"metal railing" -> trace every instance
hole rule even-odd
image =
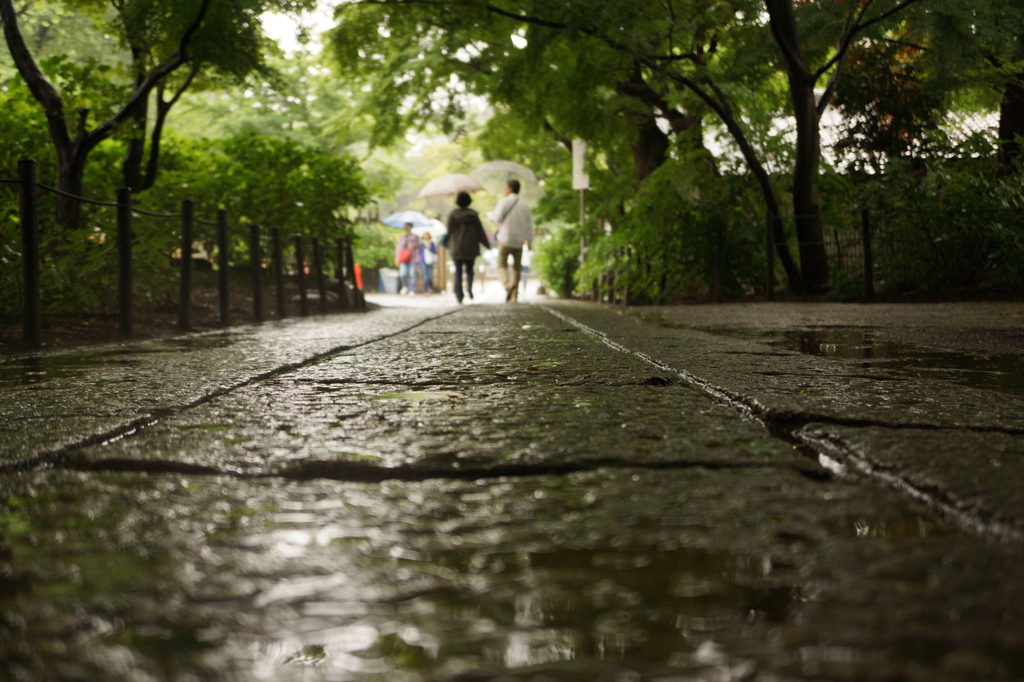
[[[244,231],[230,225],[226,210],[218,210],[214,221],[196,217],[194,201],[184,199],[180,213],[158,213],[133,206],[130,189],[119,189],[113,202],[100,201],[70,194],[38,182],[35,160],[25,159],[19,162],[17,178],[0,178],[0,184],[18,184],[22,272],[22,325],[24,343],[36,347],[42,345],[42,305],[39,192],[44,191],[87,204],[116,209],[118,330],[127,337],[133,334],[135,285],[133,256],[136,239],[133,230],[134,216],[180,220],[180,235],[178,305],[178,327],[185,331],[192,327],[193,269],[197,225],[214,227],[217,253],[219,325],[230,325],[231,233],[240,241],[247,241],[254,320],[264,321],[264,247],[269,245],[277,318],[288,317],[285,277],[284,241],[279,228],[273,226],[267,235],[257,224]],[[335,248],[338,310],[366,310],[365,298],[357,283],[351,234],[335,238]],[[312,274],[318,291],[319,313],[329,313],[327,280],[325,275],[323,250],[319,239],[313,236],[311,243],[313,253]],[[302,235],[293,235],[299,297],[299,314],[306,317],[310,312],[306,279],[305,245]]]
[[[888,210],[876,207],[822,212],[822,240],[812,245],[824,252],[831,282],[846,296],[872,301],[879,289],[890,293],[922,287],[949,288],[977,286],[1000,255],[999,246],[992,244],[991,234],[1002,233],[1024,242],[1024,210],[1012,207],[999,208],[939,207],[915,210]],[[628,246],[609,255],[607,269],[585,281],[577,282],[577,290],[584,298],[597,302],[629,305],[632,299],[629,271],[643,262]],[[764,270],[762,274],[746,271],[744,275],[760,280],[758,288],[769,299],[773,298],[778,285],[780,264],[773,227],[780,218],[767,212],[761,227]],[[709,297],[721,301],[726,269],[724,241],[725,227],[715,225],[713,234],[706,235]],[[789,237],[785,243],[795,257],[808,244]],[[790,226],[797,216],[787,215],[782,218]]]

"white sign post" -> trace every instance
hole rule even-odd
[[[584,259],[585,243],[583,235],[583,229],[585,218],[585,191],[590,187],[588,174],[584,171],[587,146],[586,141],[579,139],[572,139],[573,172],[572,181],[573,189],[580,192],[580,222],[581,230],[579,258],[581,265]]]

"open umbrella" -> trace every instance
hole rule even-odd
[[[543,197],[545,193],[534,172],[528,168],[516,162],[505,160],[494,160],[486,163],[472,171],[470,175],[479,181],[490,193],[502,195],[508,180],[515,179],[519,181],[521,186],[520,196],[527,201],[533,202]]]
[[[386,225],[395,228],[403,228],[406,223],[411,223],[413,227],[424,227],[432,225],[432,219],[424,214],[416,211],[408,210],[392,214],[382,219],[381,222]]]
[[[471,193],[485,189],[476,179],[464,174],[452,173],[443,176],[429,182],[418,194],[418,198],[428,198],[454,195],[463,191]]]
[[[435,240],[441,235],[447,233],[447,226],[441,221],[436,219],[432,219],[431,224],[423,226],[417,226],[413,228],[412,232],[418,236],[422,237],[425,232],[429,232]]]

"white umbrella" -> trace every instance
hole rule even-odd
[[[425,199],[434,197],[449,196],[462,192],[472,192],[481,191],[485,189],[476,179],[464,174],[452,173],[440,177],[429,182],[420,192],[417,196]]]
[[[533,202],[543,197],[545,193],[534,172],[528,168],[516,162],[505,160],[494,160],[486,163],[472,171],[470,175],[480,181],[488,191],[499,196],[503,194],[508,180],[515,179],[519,181],[521,186],[520,195],[526,201]]]
[[[431,219],[431,224],[426,226],[414,226],[412,232],[418,236],[422,237],[423,233],[430,232],[435,241],[442,234],[447,233],[447,226],[442,222],[436,219]]]
[[[407,222],[414,227],[427,226],[431,225],[431,218],[422,213],[415,211],[407,210],[392,214],[379,221],[388,226],[401,229]]]

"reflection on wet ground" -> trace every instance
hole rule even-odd
[[[148,358],[162,354],[174,354],[228,347],[237,343],[244,336],[238,332],[220,332],[216,333],[166,339],[143,344],[106,347],[93,351],[24,356],[20,356],[0,362],[0,389],[22,384],[37,384],[60,379],[66,379],[84,376],[99,369],[110,368],[129,368],[139,364],[139,358]]]
[[[933,661],[889,636],[911,636],[912,630],[873,631],[874,600],[885,599],[893,609],[916,609],[915,618],[947,619],[948,604],[921,600],[945,579],[961,580],[963,552],[992,553],[982,542],[949,551],[950,529],[914,515],[913,508],[835,482],[824,486],[779,472],[597,472],[562,477],[372,484],[238,482],[220,479],[110,475],[89,479],[71,474],[32,477],[4,488],[0,619],[11,635],[0,643],[5,672],[55,669],[37,657],[55,654],[61,679],[371,680],[405,682],[435,680],[660,680],[889,679],[883,672]],[[999,609],[972,600],[972,610],[958,616],[965,628],[978,628]],[[969,573],[971,582],[1000,579],[1009,568],[996,559],[985,573]],[[831,504],[814,520],[798,517],[824,494]],[[1010,651],[997,646],[988,656],[1024,672]],[[970,641],[936,643],[939,657]],[[821,643],[816,629],[834,629],[838,617],[846,620]],[[68,504],[78,503],[83,513],[67,515]],[[891,563],[896,548],[905,560]]]
[[[760,342],[773,348],[846,361],[857,367],[880,369],[898,377],[921,377],[945,380],[964,386],[1024,395],[1024,356],[1019,355],[936,350],[893,341],[877,330],[861,328],[827,328],[770,330],[729,327],[703,327],[696,330],[719,335]]]
[[[672,373],[621,350],[537,307],[490,307],[423,321],[343,349],[335,338],[317,347],[331,350],[194,399],[114,438],[70,445],[55,458],[0,474],[0,679],[454,682],[642,682],[840,680],[1024,680],[1024,582],[1019,577],[1024,548],[963,532],[916,498],[851,476],[832,476],[799,450]],[[203,370],[240,360],[238,348],[212,353]],[[94,361],[135,362],[141,357],[110,351]],[[822,338],[819,353],[838,352],[839,341]],[[155,386],[167,365],[158,361],[150,369]]]

